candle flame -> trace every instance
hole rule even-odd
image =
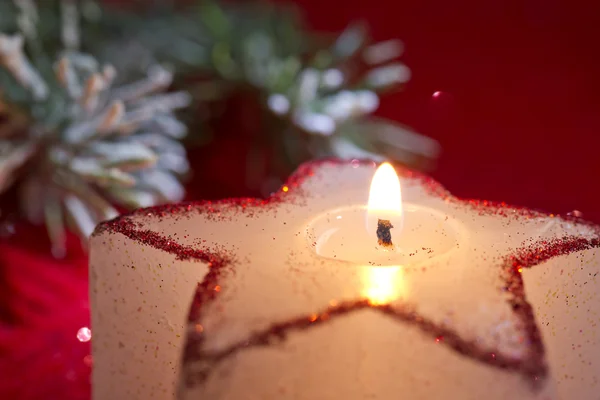
[[[376,170],[371,183],[366,216],[366,228],[370,235],[378,235],[378,241],[381,232],[377,233],[380,221],[386,225],[391,227],[392,231],[389,232],[393,241],[394,232],[399,232],[402,228],[403,216],[401,191],[399,178],[391,164],[385,162]],[[383,236],[385,241],[390,239],[389,234]],[[384,248],[389,248],[389,244],[381,246]]]
[[[401,267],[397,266],[387,266],[383,267],[368,267],[363,270],[362,276],[363,286],[362,295],[373,305],[381,305],[388,304],[401,297],[405,289],[403,275]]]
[[[398,215],[402,215],[402,201],[400,184],[399,179],[392,165],[388,163],[384,163],[376,170],[371,183],[368,204],[368,208],[369,212],[375,212],[392,213]]]

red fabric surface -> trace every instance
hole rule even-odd
[[[598,94],[600,90],[600,59],[597,48],[600,22],[600,3],[547,0],[466,1],[416,0],[397,2],[378,0],[366,2],[357,0],[335,1],[303,0],[302,4],[315,28],[338,31],[350,20],[361,18],[372,24],[375,39],[402,38],[407,48],[403,60],[413,69],[413,78],[404,91],[389,96],[383,101],[380,114],[401,121],[440,141],[444,152],[434,176],[457,195],[498,200],[561,212],[579,208],[587,218],[600,222],[599,191],[594,178],[599,175],[600,118]],[[87,296],[87,260],[76,242],[70,243],[70,257],[62,262],[52,259],[42,230],[18,224],[12,237],[0,240],[0,399],[48,399],[76,400],[89,398],[89,343],[81,343],[76,339],[77,330],[89,324]],[[193,152],[192,160],[197,172],[189,187],[194,197],[213,197],[244,194],[244,162],[237,135],[233,131],[224,133],[210,148]]]
[[[78,329],[89,326],[89,310],[87,280],[87,259],[75,237],[69,237],[69,257],[60,261],[53,258],[48,250],[49,246],[44,230],[23,224],[14,226],[15,235],[0,240],[0,298],[2,302],[0,309],[0,399],[13,400],[85,400],[90,398],[90,349],[89,342],[80,342],[77,338]]]

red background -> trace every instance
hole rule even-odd
[[[370,23],[375,39],[401,38],[407,47],[403,60],[413,70],[413,77],[404,91],[385,97],[379,114],[398,120],[441,142],[443,153],[434,176],[457,195],[498,200],[559,212],[580,209],[587,218],[600,222],[599,192],[596,181],[599,172],[600,120],[598,93],[600,89],[600,5],[597,1],[517,0],[495,1],[456,0],[366,1],[353,0],[337,1],[302,0],[302,4],[312,25],[317,28],[334,31],[342,29],[348,21],[362,18]],[[43,231],[17,224],[15,235],[0,239],[0,319],[0,399],[87,399],[89,395],[89,343],[79,343],[76,338],[77,328],[89,325],[87,297],[87,261],[77,245],[72,243],[70,257],[63,262],[54,261],[48,254]],[[230,129],[208,149],[194,153],[192,162],[199,170],[189,187],[195,197],[240,193],[243,173],[237,165],[236,129]],[[217,187],[206,183],[220,179],[230,183]],[[432,96],[437,90],[443,93],[437,98]]]

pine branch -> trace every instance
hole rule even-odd
[[[186,79],[186,87],[196,84],[202,89],[190,89],[197,99],[205,100],[209,92],[213,94],[210,100],[229,97],[237,91],[251,89],[273,121],[272,128],[291,130],[287,137],[302,136],[306,152],[310,152],[311,143],[317,143],[318,155],[359,155],[366,151],[374,151],[383,157],[406,163],[416,156],[430,162],[435,159],[439,150],[437,143],[414,133],[406,143],[407,136],[392,123],[380,120],[375,124],[366,123],[379,106],[381,93],[402,87],[410,78],[410,70],[398,60],[403,51],[403,44],[396,39],[373,44],[363,24],[352,24],[335,38],[305,29],[297,12],[292,8],[258,2],[229,3],[213,0],[197,0],[188,6],[175,7],[172,1],[155,1],[153,6],[147,4],[129,9],[106,8],[102,18],[86,25],[87,45],[111,60],[122,60],[121,69],[134,74],[140,66],[158,59],[168,61],[176,67],[180,78],[201,75],[205,80]],[[340,151],[339,143],[351,144],[355,152]],[[268,136],[286,141],[286,134],[276,132]],[[381,146],[381,134],[392,148]],[[128,39],[124,47],[116,44],[123,37]],[[136,57],[123,57],[122,52],[135,53]],[[394,148],[404,148],[405,152],[400,153]],[[296,144],[287,149],[299,149]]]
[[[44,222],[53,244],[53,253],[58,256],[64,255],[65,229],[72,229],[85,240],[98,222],[116,216],[118,207],[131,208],[181,200],[183,189],[176,176],[187,172],[188,166],[182,146],[176,141],[187,133],[185,127],[177,121],[174,112],[189,105],[191,98],[186,92],[162,93],[171,85],[173,74],[158,64],[151,65],[142,78],[127,84],[115,85],[118,76],[115,68],[79,51],[80,36],[78,22],[81,13],[74,0],[47,1],[39,11],[31,0],[15,0],[11,9],[5,2],[0,11],[12,11],[15,24],[0,25],[0,63],[1,103],[5,118],[0,127],[0,193],[13,185],[18,185],[25,216],[32,222]],[[42,41],[38,28],[42,22],[37,11],[49,17],[44,23],[54,23],[59,19],[61,50],[54,52],[50,50],[56,47]],[[164,186],[156,187],[160,181]]]

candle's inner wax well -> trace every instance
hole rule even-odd
[[[372,223],[373,215],[369,215],[367,206],[354,206],[331,210],[318,216],[309,223],[306,233],[308,242],[320,256],[367,265],[401,265],[414,264],[434,257],[438,257],[458,248],[460,228],[457,221],[452,220],[433,209],[404,202],[402,216],[394,220],[382,219],[391,222],[392,228],[377,223],[377,219]],[[389,229],[392,245],[381,244],[381,237],[389,232],[382,232],[382,228]]]

